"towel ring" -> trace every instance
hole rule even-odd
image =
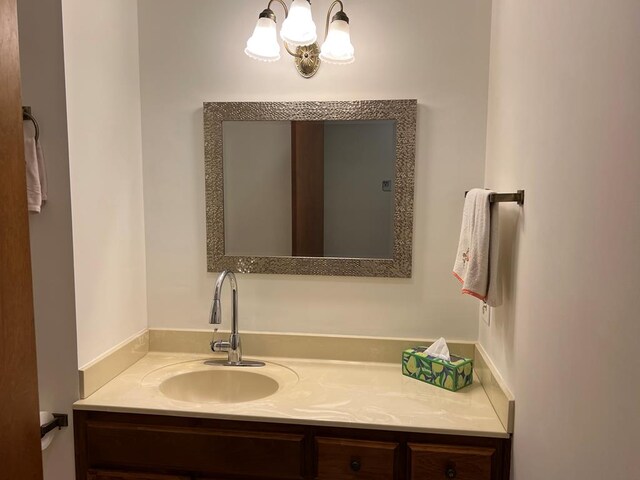
[[[39,134],[40,132],[38,123],[34,116],[31,113],[31,108],[27,106],[23,106],[22,108],[23,116],[23,120],[28,120],[32,122],[34,126],[35,130],[35,140],[38,141],[39,139]]]

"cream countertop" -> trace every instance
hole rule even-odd
[[[154,353],[147,355],[87,398],[74,403],[74,409],[134,413],[302,424],[355,428],[496,437],[505,438],[509,436],[495,412],[482,386],[478,383],[457,392],[451,392],[402,376],[399,364],[364,362],[353,362],[283,358],[259,358],[286,367],[270,369],[283,386],[274,395],[254,401],[230,404],[185,402],[168,398],[159,389],[159,384],[165,379],[177,374],[208,368],[203,362],[214,357],[210,355],[179,353]]]

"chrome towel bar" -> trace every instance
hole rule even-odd
[[[524,190],[519,190],[514,193],[494,193],[490,194],[489,199],[491,203],[506,202],[515,202],[519,205],[523,205],[525,192]],[[465,191],[465,198],[468,192],[469,191]]]

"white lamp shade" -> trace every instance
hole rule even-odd
[[[316,27],[312,19],[311,6],[307,0],[294,0],[289,10],[289,14],[283,23],[280,33],[282,40],[293,46],[305,46],[313,44],[317,40]]]
[[[329,31],[326,39],[321,48],[320,59],[324,62],[338,64],[348,64],[354,62],[354,48],[351,43],[350,37],[349,24],[343,20],[334,20],[330,25]]]
[[[245,52],[248,56],[254,59],[269,62],[277,61],[280,57],[280,46],[277,41],[276,24],[271,18],[264,17],[258,19],[257,23],[252,36],[248,40],[246,45]]]

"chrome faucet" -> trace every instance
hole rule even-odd
[[[238,326],[238,295],[237,280],[233,272],[225,270],[219,276],[216,282],[213,299],[210,312],[210,324],[219,325],[222,320],[221,294],[224,281],[228,276],[232,291],[232,317],[231,334],[228,341],[224,341],[220,340],[211,342],[211,348],[213,352],[228,352],[228,360],[220,363],[229,366],[263,366],[264,362],[242,360],[242,352],[241,341]]]

